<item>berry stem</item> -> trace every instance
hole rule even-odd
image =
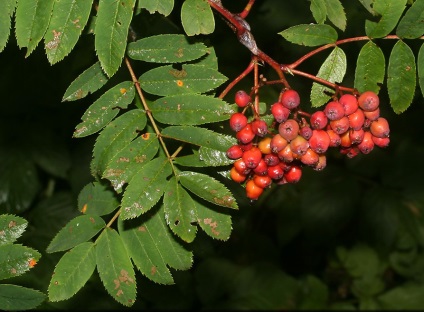
[[[252,60],[254,64],[254,113],[255,117],[259,117],[259,77],[258,64],[257,57],[253,56]]]
[[[255,64],[255,61],[252,57],[252,60],[244,71],[230,83],[227,86],[221,93],[219,96],[220,99],[223,99],[227,94],[236,84],[250,73],[253,69]]]
[[[255,0],[249,0],[249,1],[242,12],[238,14],[242,18],[246,18],[248,14],[249,14],[252,7],[255,2]]]

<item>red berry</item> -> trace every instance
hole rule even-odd
[[[240,107],[245,107],[251,102],[251,98],[245,91],[241,90],[240,90],[236,92],[235,97],[235,103]]]
[[[301,167],[297,166],[292,166],[289,170],[288,172],[284,173],[284,177],[287,182],[290,183],[297,183],[300,179],[302,175],[302,171]]]
[[[252,131],[258,136],[263,137],[268,133],[268,127],[265,121],[257,119],[251,122]]]
[[[311,115],[310,120],[311,127],[314,129],[324,129],[326,126],[328,122],[328,118],[327,117],[323,111],[316,111]]]
[[[301,156],[301,155],[305,154],[307,150],[309,147],[309,142],[303,137],[299,135],[297,137],[293,139],[290,143],[290,147],[293,152]]]
[[[345,115],[345,112],[343,106],[337,101],[331,101],[325,106],[324,111],[325,114],[329,120],[337,120],[341,118]]]
[[[315,129],[310,139],[309,140],[309,145],[311,149],[320,154],[326,152],[330,144],[330,138],[326,130],[319,130]]]
[[[340,135],[335,132],[335,131],[330,128],[331,129],[326,130],[327,133],[330,139],[330,142],[329,147],[336,147],[340,145],[341,141]]]
[[[243,152],[248,150],[252,148],[253,147],[253,143],[251,142],[249,142],[245,144],[241,143],[239,145],[241,148]]]
[[[365,116],[362,110],[363,109],[357,109],[355,112],[349,115],[348,116],[350,129],[351,128],[355,130],[358,130],[362,128],[364,124],[365,118]]]
[[[283,177],[284,173],[284,172],[283,168],[279,165],[278,164],[274,166],[269,166],[268,169],[267,174],[271,179],[276,180],[277,180]]]
[[[235,131],[236,132],[238,132],[248,124],[248,122],[247,118],[244,114],[240,113],[235,113],[230,117],[230,121],[229,119],[231,129]]]
[[[381,117],[380,117],[375,120],[371,122],[370,129],[370,130],[373,135],[374,136],[380,138],[385,138],[389,136],[390,131],[388,122],[385,118]]]
[[[364,114],[365,118],[371,121],[373,121],[377,119],[379,116],[380,118],[380,108],[375,109],[377,110],[369,111],[364,111]]]
[[[245,144],[249,143],[254,139],[255,135],[251,128],[251,126],[252,125],[248,124],[246,126],[236,133],[236,137],[241,143]]]
[[[259,163],[262,158],[262,154],[258,147],[252,147],[251,149],[243,153],[242,158],[242,159],[245,163],[247,168],[255,168]]]
[[[299,125],[297,121],[293,119],[289,119],[282,123],[280,124],[278,130],[280,135],[284,138],[289,142],[298,136],[299,130]]]
[[[256,200],[258,199],[261,194],[262,194],[264,189],[255,184],[253,180],[249,180],[246,184],[246,195],[249,199]]]
[[[230,171],[230,176],[232,180],[238,183],[241,183],[245,181],[247,176],[238,172],[235,167],[232,167]]]
[[[289,144],[284,149],[278,152],[278,156],[282,162],[289,163],[293,161],[295,157],[295,155],[291,149]]]
[[[271,150],[273,153],[277,153],[282,150],[288,145],[288,141],[279,134],[275,134],[272,138],[270,144]]]
[[[310,166],[314,166],[318,163],[319,159],[319,154],[314,151],[310,148],[308,148],[306,152],[306,153],[301,156],[300,161],[304,164]]]
[[[382,148],[387,147],[389,145],[390,141],[389,137],[380,138],[378,137],[372,136],[372,139],[375,145]]]
[[[340,135],[341,139],[340,147],[345,148],[351,147],[352,143],[350,136],[348,131]]]
[[[341,103],[344,109],[344,112],[346,116],[351,114],[355,112],[358,108],[358,104],[357,99],[354,95],[350,94],[343,94],[339,99],[340,105]]]
[[[263,158],[262,158],[259,163],[253,170],[253,172],[257,175],[266,175],[267,173],[268,166]]]
[[[241,147],[238,145],[233,145],[228,149],[226,153],[228,158],[233,160],[238,159],[243,156],[243,151]]]
[[[299,133],[301,136],[307,140],[309,140],[309,139],[312,135],[312,128],[308,126],[304,126],[300,128]]]
[[[365,131],[363,139],[357,146],[361,152],[361,153],[365,154],[369,154],[373,149],[375,144],[374,143],[372,139],[372,135],[369,131]]]
[[[233,166],[237,172],[244,175],[248,175],[250,173],[251,169],[247,167],[245,162],[240,158],[234,162]]]
[[[323,154],[319,156],[319,158],[318,162],[314,167],[313,169],[317,171],[319,171],[323,170],[326,166],[326,156]]]
[[[299,106],[300,102],[300,97],[297,91],[293,90],[294,89],[291,89],[287,90],[282,93],[280,101],[281,101],[282,105],[290,110],[291,110]]]
[[[358,103],[359,107],[363,109],[365,111],[372,111],[378,108],[379,104],[379,98],[377,94],[372,91],[366,91],[360,95],[358,99]]]
[[[280,161],[279,157],[275,154],[268,154],[263,157],[263,158],[267,166],[272,166],[277,165]]]
[[[290,110],[282,105],[280,102],[275,102],[271,107],[271,112],[274,117],[275,120],[279,123],[281,123],[287,120],[290,114]]]
[[[272,152],[271,147],[271,137],[265,137],[267,138],[263,138],[258,144],[258,147],[262,153],[262,154],[267,155],[265,154],[270,154]]]
[[[352,129],[348,131],[350,140],[351,140],[352,144],[358,144],[362,142],[365,133],[363,129],[362,128],[358,130],[354,130]]]
[[[333,130],[339,135],[344,133],[348,130],[350,125],[348,117],[345,116],[340,119],[330,121],[330,125]]]
[[[254,183],[258,186],[264,189],[271,185],[272,181],[272,179],[268,176],[267,175],[263,176],[259,175],[255,175],[253,178]]]

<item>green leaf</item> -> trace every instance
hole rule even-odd
[[[413,4],[402,18],[400,21],[398,26],[396,30],[396,33],[399,37],[404,38],[412,39],[420,37],[424,34],[424,1],[420,0],[416,0]]]
[[[343,31],[345,30],[346,26],[346,15],[344,11],[344,9],[340,1],[341,0],[325,0],[327,15],[328,19],[338,28]]]
[[[0,245],[10,244],[16,241],[20,237],[27,227],[28,223],[25,219],[14,215],[2,214],[0,217]]]
[[[216,205],[234,209],[238,209],[238,206],[236,200],[228,189],[220,182],[212,177],[205,174],[195,172],[186,171],[178,173],[178,178],[181,184],[187,189],[196,195],[203,199]]]
[[[52,13],[54,2],[54,0],[19,0],[15,16],[15,28],[17,41],[19,48],[27,47],[26,57],[28,57],[37,46],[43,37],[47,29]]]
[[[225,241],[229,239],[232,229],[232,225],[231,216],[225,211],[220,211],[223,209],[220,207],[209,207],[208,203],[204,203],[194,199],[195,200],[197,216],[197,222],[200,227],[206,234],[214,239]]]
[[[134,218],[151,209],[159,200],[163,195],[166,185],[166,179],[171,173],[171,167],[169,162],[166,158],[159,157],[149,162],[141,168],[138,172],[136,172],[130,181],[124,193],[121,206],[122,210],[121,216],[125,219]]]
[[[0,2],[0,52],[2,52],[6,45],[10,34],[11,24],[11,18],[15,10],[17,0],[4,0]]]
[[[27,271],[34,266],[34,263],[37,263],[41,256],[39,252],[31,248],[17,244],[9,244],[5,245],[0,245],[0,280],[8,278],[15,277],[21,275]]]
[[[87,69],[75,79],[67,89],[61,101],[72,101],[80,99],[86,97],[88,94],[93,93],[105,84],[108,80],[107,76],[106,76],[101,68],[100,64],[101,63],[97,62]]]
[[[94,272],[96,265],[96,260],[95,245],[90,242],[85,242],[74,247],[63,255],[55,267],[53,275],[48,288],[49,296],[49,300],[54,302],[68,299],[77,293],[87,282]]]
[[[333,50],[323,63],[320,68],[318,72],[317,77],[321,78],[328,81],[332,83],[340,83],[343,79],[346,72],[347,61],[346,60],[346,56],[344,52],[341,48],[335,47]],[[311,93],[311,99],[312,107],[319,107],[323,105],[330,99],[330,95],[324,94],[325,91],[333,92],[335,91],[326,86],[314,82],[312,86]]]
[[[377,15],[377,14],[372,7],[373,4],[375,0],[359,0],[359,1],[368,11],[369,12],[373,15]]]
[[[418,76],[421,93],[424,94],[424,44],[422,45],[421,46],[418,55],[417,62]]]
[[[115,156],[111,159],[107,167],[103,173],[102,177],[108,179],[112,184],[115,190],[118,191],[122,190],[123,185],[127,183],[140,168],[146,164],[156,155],[159,148],[159,142],[157,136],[153,133],[144,133],[144,134],[132,141]]]
[[[91,171],[93,175],[101,175],[106,170],[108,165],[113,159],[117,160],[115,157],[130,144],[133,139],[137,136],[139,131],[143,130],[146,124],[147,120],[145,112],[139,109],[133,109],[123,114],[107,125],[97,138],[93,151],[93,158],[91,164]]]
[[[78,196],[78,208],[82,213],[87,214],[99,216],[107,215],[113,211],[118,208],[120,203],[116,197],[114,192],[110,190],[107,186],[103,185],[98,182],[94,182],[86,185],[80,192]]]
[[[162,206],[155,213],[149,212],[139,218],[128,221],[123,221],[121,217],[118,220],[118,226],[119,232],[128,250],[133,261],[142,274],[154,282],[162,284],[173,284],[174,280],[168,268],[168,266],[177,270],[186,270],[190,268],[192,264],[192,252],[183,247],[181,243],[176,240],[171,231],[165,222],[164,212]]]
[[[311,0],[310,9],[315,20],[318,24],[323,24],[325,21],[327,17],[327,11],[326,4],[325,0]]]
[[[145,8],[147,10],[152,14],[156,12],[157,12],[164,15],[164,16],[168,16],[172,11],[174,6],[174,0],[142,0],[144,1],[139,1],[137,2],[137,6],[141,8]]]
[[[206,66],[191,64],[183,64],[181,70],[176,69],[171,65],[162,66],[148,71],[141,75],[139,79],[140,85],[146,92],[157,95],[163,96],[192,93],[201,93],[213,90],[225,82],[227,78],[216,70]]]
[[[132,18],[135,0],[123,0],[119,1],[99,0],[95,30],[95,48],[102,67],[106,74],[110,77],[116,73],[120,66],[123,58],[127,44],[128,29]]]
[[[81,138],[95,133],[104,127],[118,114],[120,109],[126,108],[133,101],[135,94],[134,86],[132,82],[126,81],[115,86],[107,91],[89,107],[82,117],[83,122],[77,125],[74,133],[74,137]]]
[[[179,156],[174,159],[174,163],[178,165],[190,167],[206,167],[208,166],[205,162],[200,159],[200,155],[199,151],[195,150],[193,150],[193,154],[186,155],[182,156]]]
[[[211,34],[214,30],[215,26],[215,22],[212,10],[210,6],[207,1],[201,0],[186,0],[183,4],[181,10],[181,19],[184,30],[188,36],[192,36],[202,34]]]
[[[392,49],[389,60],[388,69],[387,87],[391,105],[395,113],[399,114],[405,111],[411,104],[414,96],[416,85],[416,71],[415,58],[413,52],[408,45],[407,45],[402,41],[398,41]]]
[[[136,297],[136,287],[135,272],[126,248],[121,237],[114,229],[106,228],[97,240],[96,255],[97,269],[103,284],[110,295],[117,301],[123,305],[128,307],[134,304]]]
[[[206,67],[211,68],[215,70],[218,70],[218,60],[215,51],[216,50],[212,47],[208,47],[208,51],[207,55],[196,61],[197,66],[198,65],[201,65]]]
[[[178,63],[190,61],[197,59],[206,54],[209,50],[202,42],[190,42],[186,36],[177,34],[163,34],[141,39],[135,42],[129,43],[127,52],[129,57],[136,60],[140,60],[148,62],[161,63]]]
[[[177,125],[197,125],[221,121],[228,120],[233,113],[235,113],[234,109],[221,99],[209,96],[197,94],[183,94],[181,95],[170,96],[161,98],[152,103],[149,107],[155,119],[162,123]]]
[[[329,299],[329,287],[322,281],[316,277],[312,275],[307,275],[302,281],[300,288],[301,296],[299,310],[323,310],[329,307],[327,303]]]
[[[0,284],[0,306],[3,310],[8,311],[23,311],[33,309],[40,305],[44,301],[46,297],[42,292],[29,288],[16,285],[6,284]]]
[[[101,217],[94,215],[86,215],[81,215],[76,217],[67,223],[57,234],[50,243],[46,250],[49,254],[50,253],[67,250],[80,244],[94,237],[98,233],[105,227],[105,222]]]
[[[71,52],[79,38],[88,20],[92,6],[92,1],[87,0],[85,1],[62,0],[60,1],[55,1],[48,28],[44,37],[46,54],[50,64],[54,64],[60,61]]]
[[[369,40],[362,48],[358,56],[357,63],[355,71],[355,78],[354,85],[357,90],[362,93],[369,90],[374,92],[378,94],[380,87],[384,80],[385,72],[385,59],[384,55],[382,51],[376,44]]]
[[[196,237],[197,227],[194,223],[197,219],[196,207],[194,201],[186,191],[180,185],[175,177],[172,177],[167,184],[167,188],[165,190],[163,203],[166,222],[174,233],[186,242],[191,243],[194,239]]]
[[[201,146],[199,150],[199,156],[201,161],[203,161],[205,166],[223,166],[233,164],[234,160],[229,159],[226,153],[226,152],[210,148],[205,146]]]
[[[405,8],[406,0],[375,0],[373,4],[373,8],[375,12],[382,16],[378,22],[374,22],[370,20],[366,20],[365,27],[366,33],[368,37],[375,38],[379,38],[383,37],[387,35],[394,29],[400,18]]]
[[[385,292],[376,298],[381,305],[382,309],[393,310],[421,310],[424,305],[424,298],[422,294],[424,290],[424,284],[410,280],[404,283]]]
[[[40,181],[37,173],[37,169],[31,158],[28,157],[24,150],[7,149],[3,146],[0,150],[0,170],[1,174],[0,185],[0,192],[3,196],[0,196],[0,210],[12,213],[21,213],[28,209],[40,190]]]
[[[200,146],[203,146],[220,151],[226,152],[230,146],[236,144],[236,138],[226,135],[220,134],[211,130],[203,128],[191,126],[171,126],[162,130],[161,134],[165,137],[171,138],[185,142]]]
[[[287,40],[293,43],[306,46],[316,46],[334,42],[338,39],[338,35],[335,29],[329,25],[321,24],[302,24],[293,26],[279,33],[281,35]]]

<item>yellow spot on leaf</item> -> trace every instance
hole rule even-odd
[[[37,263],[35,259],[32,258],[28,260],[28,266],[31,268],[33,268]]]
[[[182,87],[184,85],[183,81],[179,80],[176,81],[176,82],[179,87]]]
[[[120,88],[120,93],[122,94],[124,94],[128,91],[124,88]]]
[[[84,204],[84,205],[81,210],[81,212],[85,214],[87,210],[87,204]]]
[[[142,139],[147,140],[149,139],[150,135],[150,133],[145,133],[141,135]]]

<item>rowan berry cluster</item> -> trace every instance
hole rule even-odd
[[[298,92],[292,89],[286,89],[281,93],[278,101],[271,106],[271,113],[274,121],[269,125],[257,114],[249,120],[245,114],[247,106],[252,105],[251,96],[242,90],[237,92],[235,96],[235,102],[244,111],[234,113],[230,119],[230,128],[236,132],[238,144],[231,146],[227,151],[227,156],[235,162],[229,173],[232,180],[245,185],[247,197],[253,200],[258,199],[265,189],[273,184],[297,183],[302,175],[302,166],[308,166],[318,171],[326,167],[326,151],[331,147],[336,147],[344,154],[351,158],[356,156],[360,153],[367,154],[373,150],[374,146],[385,147],[389,144],[389,125],[386,119],[380,116],[379,101],[378,95],[371,91],[367,91],[357,96],[350,94],[342,94],[340,98],[334,97],[326,105],[324,109],[308,114],[299,110],[300,98]]]

